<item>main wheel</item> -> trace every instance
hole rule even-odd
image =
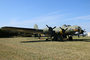
[[[58,39],[55,35],[54,38],[53,37],[52,41],[57,41]]]
[[[71,35],[69,38],[69,40],[71,40],[72,42],[73,39]]]
[[[48,41],[48,39],[45,40]]]

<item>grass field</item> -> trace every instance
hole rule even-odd
[[[0,60],[90,60],[90,37],[82,37],[80,38],[74,37],[74,41],[66,41],[68,40],[60,41],[45,41],[45,37],[41,39],[39,39],[31,37],[16,37],[14,38],[0,38]]]

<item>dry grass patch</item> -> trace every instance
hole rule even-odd
[[[90,44],[89,40],[90,42],[90,37],[83,37],[79,38],[75,37],[74,38],[75,41],[66,41],[66,40],[62,42],[60,41],[45,41],[44,37],[43,39],[39,39],[31,37],[17,37],[15,38],[0,38],[0,60],[61,60],[59,59],[66,60],[89,60],[90,58],[90,53],[89,55],[90,51]]]

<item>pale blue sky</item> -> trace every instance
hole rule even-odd
[[[90,25],[90,0],[0,0],[0,27],[7,26],[22,27],[33,28],[34,24],[36,24],[40,27],[38,28],[45,28],[47,23],[48,25],[53,27],[56,26],[58,27],[64,25],[62,24],[76,25],[76,24],[80,26],[84,29],[86,29],[87,32],[90,32],[90,27],[89,29]]]

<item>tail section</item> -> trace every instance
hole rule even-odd
[[[38,27],[36,23],[34,26],[34,29],[38,29]]]

